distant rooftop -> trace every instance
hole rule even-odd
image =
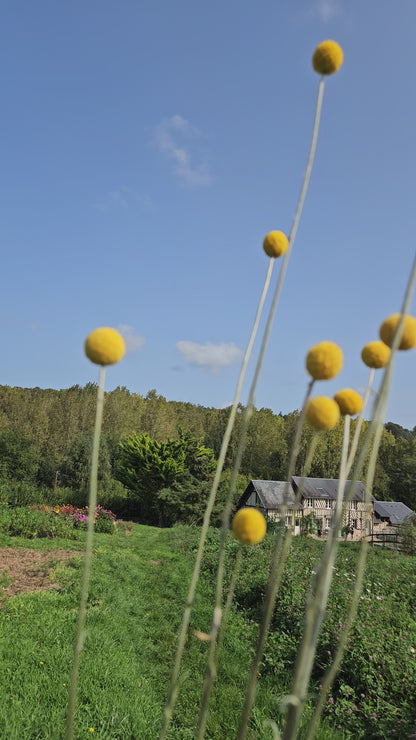
[[[294,507],[296,493],[300,485],[302,485],[302,494],[304,498],[312,498],[332,500],[336,500],[337,496],[339,481],[335,479],[307,478],[303,479],[300,477],[294,476],[289,490],[286,494],[286,502],[285,499],[285,491],[287,491],[287,483],[283,481],[257,480],[251,480],[240,500],[240,506],[245,504],[252,492],[255,491],[262,506],[265,510],[270,510],[282,508],[285,504],[290,508]],[[354,483],[354,493],[351,500],[365,502],[365,486],[360,480]],[[345,488],[345,494],[348,494],[348,489],[351,482],[347,480]],[[303,506],[299,504],[299,510]]]
[[[374,501],[374,508],[375,522],[380,521],[383,519],[388,518],[391,524],[401,525],[415,513],[412,510],[402,502],[380,501]]]
[[[303,479],[298,476],[294,476],[292,480],[296,491],[301,484],[303,497],[336,500],[339,483],[339,479],[305,478]],[[354,485],[354,492],[351,500],[365,502],[365,485],[360,481],[356,481]],[[353,481],[346,481],[344,493],[344,497],[349,494],[349,489]]]

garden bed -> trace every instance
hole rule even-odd
[[[23,593],[39,591],[50,589],[60,590],[59,584],[51,580],[51,573],[57,565],[72,558],[76,555],[81,556],[82,552],[71,550],[37,551],[29,549],[15,549],[7,547],[0,550],[0,606],[5,597]]]

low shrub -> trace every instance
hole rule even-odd
[[[2,506],[0,509],[0,532],[12,536],[21,536],[28,539],[40,537],[61,537],[72,538],[77,535],[73,533],[74,527],[69,525],[65,520],[51,517],[40,511],[26,507],[12,507]]]
[[[59,537],[77,539],[81,531],[86,530],[88,517],[88,507],[79,508],[66,504],[61,506],[52,506],[46,505],[30,507],[12,507],[5,505],[0,506],[0,532],[12,536],[20,536],[30,539],[38,537]],[[95,528],[97,532],[111,534],[115,533],[117,520],[114,513],[98,505],[95,510]]]

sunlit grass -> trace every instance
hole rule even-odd
[[[152,739],[158,734],[177,633],[199,533],[195,527],[182,527],[166,530],[136,525],[131,536],[96,535],[93,558],[87,620],[88,632],[81,666],[75,728],[75,738],[88,737],[89,726],[95,729],[95,737]],[[22,737],[61,740],[63,736],[82,559],[76,555],[73,562],[57,568],[50,576],[62,589],[7,598],[0,614],[0,735],[15,740]],[[416,627],[412,619],[415,607],[416,559],[380,550],[370,551],[358,622],[347,651],[346,667],[339,680],[352,687],[355,698],[345,705],[345,731],[355,722],[353,735],[345,735],[338,730],[342,709],[335,701],[337,720],[332,722],[327,710],[317,738],[366,737],[373,712],[385,714],[382,727],[395,727],[394,715],[406,699],[410,704],[407,714],[403,704],[401,715],[406,718],[405,728],[410,734],[411,720],[416,721],[411,687],[416,677],[416,666],[409,648],[416,643]],[[263,591],[274,537],[268,535],[263,545],[244,551],[239,582],[227,623],[218,678],[211,700],[206,736],[215,740],[235,737],[249,667],[247,663],[257,628],[260,606],[259,595]],[[259,673],[256,702],[248,730],[256,740],[271,740],[272,734],[266,720],[273,717],[282,727],[280,703],[290,685],[293,655],[299,643],[306,584],[324,544],[298,537],[292,542],[287,574],[277,600],[276,610]],[[210,531],[180,678],[182,689],[169,735],[173,740],[194,739],[207,645],[192,633],[209,630],[214,578],[219,542],[218,531]],[[318,651],[318,666],[313,673],[312,698],[319,689],[320,675],[337,643],[338,620],[346,613],[353,588],[358,545],[342,545],[335,564],[336,572]],[[37,549],[80,546],[72,541],[17,541],[10,537],[1,544],[16,546],[28,545]],[[231,541],[227,546],[226,575],[228,583],[239,544]],[[362,699],[355,667],[359,656],[368,667]],[[304,738],[314,701],[307,704],[299,736]],[[406,695],[399,696],[401,681],[409,681]],[[373,685],[379,672],[383,672],[383,681]],[[353,719],[346,711],[357,704]]]

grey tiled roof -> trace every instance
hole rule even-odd
[[[336,500],[339,481],[338,479],[304,478],[302,486],[302,493],[304,497],[313,498]],[[365,502],[365,485],[360,481],[356,481],[354,488],[354,492],[352,497],[347,494],[352,481],[346,481],[344,496],[348,495],[348,499],[361,502]],[[302,477],[294,476],[292,479],[295,490],[297,490],[302,481]]]
[[[286,500],[284,500],[286,483],[281,481],[252,480],[245,492],[249,491],[249,495],[254,490],[255,490],[265,510],[270,510],[277,509],[283,506]],[[287,499],[287,504],[289,508],[293,507],[295,499],[295,497],[292,489],[290,489]]]
[[[404,523],[406,519],[414,515],[414,512],[402,502],[380,501],[374,501],[374,507],[375,521],[388,518],[391,524],[399,525]]]
[[[284,507],[284,500],[286,483],[281,481],[251,480],[245,491],[240,499],[238,506],[244,506],[253,491],[256,492],[262,507],[266,510],[275,510]],[[315,478],[304,478],[302,485],[302,494],[303,498],[310,498],[336,500],[339,480]],[[292,479],[292,484],[287,499],[287,504],[288,508],[293,508],[295,504],[295,497],[302,478],[295,476]],[[352,500],[363,502],[365,499],[365,489],[364,484],[360,481],[355,482],[355,488]],[[348,492],[348,484],[351,482],[347,480],[345,489],[346,495]],[[297,508],[302,509],[304,505],[300,504]]]

